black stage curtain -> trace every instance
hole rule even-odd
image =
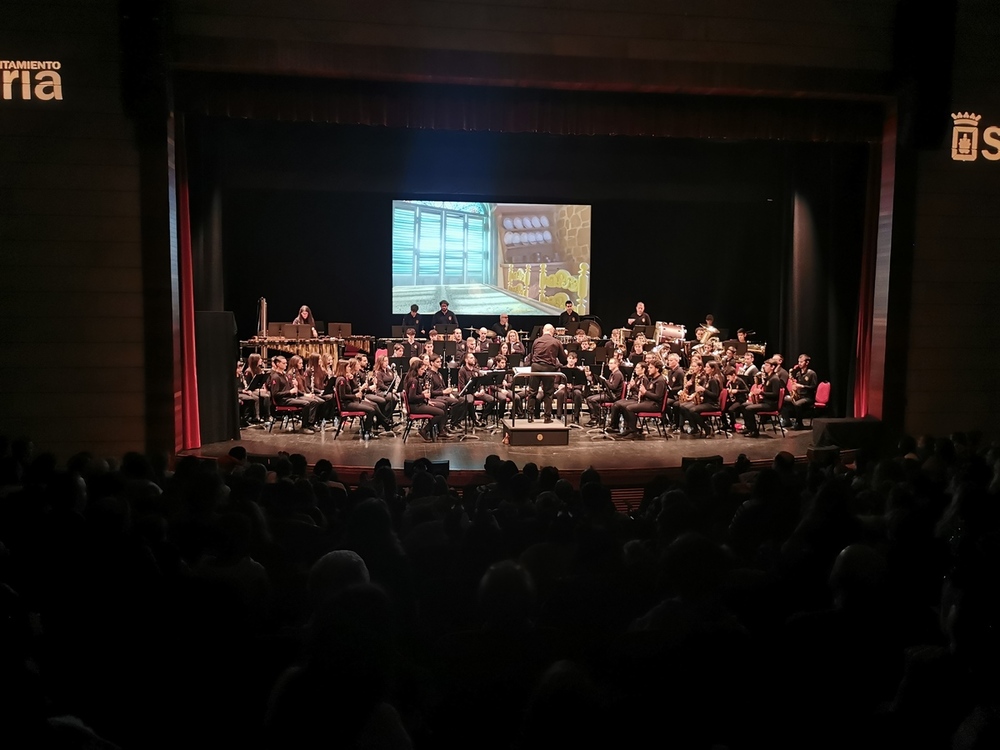
[[[202,444],[240,438],[239,421],[239,410],[235,374],[238,355],[237,329],[232,312],[198,311],[195,316],[199,407]]]

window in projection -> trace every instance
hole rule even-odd
[[[456,314],[497,315],[504,313],[516,315],[559,314],[570,299],[578,311],[585,314],[590,310],[591,205],[528,204],[452,201],[417,201],[397,200],[392,203],[392,254],[393,314],[404,314],[415,303],[425,312],[437,311],[439,300],[447,299]]]

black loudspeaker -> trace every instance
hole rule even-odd
[[[883,432],[883,426],[880,420],[872,418],[818,418],[813,421],[814,446],[818,447],[835,446],[840,448],[865,449],[877,452],[881,445]]]
[[[838,446],[833,445],[823,446],[810,447],[807,451],[807,458],[810,462],[819,464],[821,466],[830,466],[835,465],[839,462],[840,456],[840,450]]]
[[[195,313],[199,415],[202,444],[217,442],[240,438],[239,421],[239,405],[236,387],[236,365],[239,355],[239,349],[235,319],[232,312],[202,312]]]
[[[448,477],[450,472],[450,460],[436,461],[431,461],[425,458],[415,460],[407,459],[404,462],[404,475],[409,478],[412,478],[416,464],[420,463],[429,465],[428,471],[433,475],[439,475],[444,477]]]
[[[682,462],[681,467],[682,471],[687,471],[688,468],[695,465],[700,465],[708,467],[713,465],[721,467],[724,463],[722,455],[712,455],[714,456],[690,457],[682,457]]]

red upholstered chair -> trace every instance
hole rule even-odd
[[[662,404],[659,412],[638,412],[636,416],[639,428],[648,432],[648,420],[652,419],[656,420],[655,423],[658,433],[661,437],[668,438],[671,436],[664,430],[665,425],[667,404],[669,397],[669,391],[665,390]]]
[[[722,432],[728,440],[730,435],[723,422],[722,417],[726,410],[728,399],[728,390],[724,388],[721,391],[719,401],[719,408],[714,411],[709,411],[701,412],[700,416],[704,419],[707,419],[713,424],[715,434]]]
[[[270,433],[276,420],[280,417],[280,429],[285,429],[286,425],[292,424],[297,420],[301,422],[301,407],[293,405],[278,406],[272,403],[271,409],[272,416],[267,425],[267,431]]]
[[[605,432],[605,428],[607,427],[611,409],[614,405],[614,401],[603,401],[600,405],[604,419],[604,423],[601,427],[588,430],[587,432],[592,435],[591,439],[603,439],[614,440],[614,438]],[[628,387],[628,380],[624,380],[621,393],[618,399],[624,399],[626,395]]]
[[[756,414],[759,424],[762,417],[769,417],[772,429],[775,434],[779,428],[783,437],[785,437],[785,429],[781,424],[780,415],[785,397],[786,390],[782,387],[779,391],[779,397],[776,410],[770,411],[760,411]]]
[[[415,414],[411,412],[407,392],[403,388],[400,392],[402,397],[402,402],[407,418],[407,422],[402,437],[402,442],[405,443],[408,436],[414,423],[420,421],[428,423],[435,418],[433,414],[425,414],[419,413]]]
[[[367,413],[359,410],[345,410],[341,402],[339,390],[335,388],[334,391],[339,415],[339,419],[337,429],[334,435],[334,439],[338,438],[347,421],[357,419],[358,421],[360,433],[363,438],[367,438],[368,434],[365,432],[364,423]]]
[[[831,391],[831,385],[829,381],[824,381],[819,383],[816,390],[814,402],[809,414],[810,426],[812,425],[812,421],[816,414],[820,410],[825,411],[828,407]]]

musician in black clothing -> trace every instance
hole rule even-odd
[[[440,372],[443,363],[442,356],[435,354],[430,357],[430,368],[427,375],[430,384],[431,398],[430,403],[444,409],[448,415],[452,427],[458,426],[464,418],[466,411],[465,403],[461,401],[454,395],[457,389],[453,387],[446,387],[444,380]]]
[[[749,388],[746,383],[737,373],[735,367],[728,367],[723,371],[726,379],[725,388],[727,395],[727,404],[722,416],[723,425],[729,430],[735,432],[736,420],[742,413],[749,394]]]
[[[412,327],[405,330],[406,338],[402,343],[403,355],[408,358],[418,357],[424,352],[424,344],[415,340],[416,329]]]
[[[401,325],[404,331],[409,328],[413,329],[421,335],[425,334],[426,330],[423,318],[419,313],[419,307],[416,303],[410,306],[410,312],[403,316]]]
[[[453,312],[449,310],[449,304],[447,300],[440,300],[440,309],[432,316],[432,325],[436,327],[447,324],[458,327],[458,322],[457,317]]]
[[[378,423],[386,432],[386,437],[396,437],[391,431],[392,426],[381,411],[378,405],[365,398],[366,384],[363,380],[363,376],[357,377],[361,369],[360,361],[355,359],[339,360],[337,365],[335,387],[339,400],[339,404],[342,411],[359,411],[364,412],[362,436],[366,438],[370,437],[377,438],[373,431],[374,424]]]
[[[638,402],[640,387],[645,384],[646,372],[646,365],[644,361],[639,361],[634,367],[625,392],[625,396],[615,401],[612,406],[608,426],[605,431],[609,433],[617,433],[619,420],[624,418],[627,407]]]
[[[787,391],[782,410],[782,418],[789,422],[791,429],[802,429],[802,418],[805,413],[814,404],[816,391],[819,382],[817,373],[809,367],[811,359],[808,354],[800,354],[797,363],[791,370],[786,386]]]
[[[314,427],[318,403],[300,393],[296,385],[286,374],[287,360],[283,355],[277,355],[272,358],[272,368],[269,376],[267,389],[271,396],[273,403],[277,406],[295,406],[301,408],[301,430],[305,433],[315,433]]]
[[[637,302],[635,312],[627,319],[628,327],[632,328],[639,325],[646,326],[653,325],[650,316],[645,311],[645,306],[643,301]]]
[[[744,405],[743,414],[745,427],[744,435],[755,438],[759,436],[759,426],[756,415],[762,411],[774,411],[778,408],[779,395],[783,385],[776,371],[778,363],[772,358],[763,363],[763,370],[766,383],[759,403]]]
[[[430,383],[427,376],[428,366],[421,360],[414,360],[411,364],[403,384],[403,388],[406,395],[409,414],[429,414],[434,417],[430,420],[419,420],[430,423],[420,428],[419,433],[424,440],[431,441],[435,430],[439,432],[445,428],[446,413],[444,409],[431,403]]]
[[[665,395],[667,390],[667,384],[662,374],[662,363],[657,357],[646,363],[646,376],[640,382],[638,390],[638,400],[625,405],[622,414],[625,420],[627,429],[626,434],[634,439],[641,439],[645,436],[637,427],[637,413],[642,412],[658,412],[662,409]],[[615,412],[613,409],[610,423],[615,424]]]
[[[694,392],[700,399],[700,403],[696,403],[697,399],[682,404],[679,409],[682,419],[686,419],[694,431],[693,435],[697,437],[701,436],[712,437],[712,432],[701,413],[707,411],[718,411],[723,385],[723,379],[717,362],[712,360],[705,363],[701,374],[695,379]]]
[[[531,372],[557,372],[566,361],[565,353],[561,342],[554,337],[555,329],[553,325],[547,323],[543,329],[543,334],[532,343],[531,352]],[[544,422],[549,424],[552,420],[551,413],[553,392],[555,385],[555,377],[532,377],[529,381],[528,401],[527,405],[528,421],[533,421],[539,385],[541,385],[543,394],[543,402]]]
[[[558,327],[565,328],[567,327],[569,323],[580,323],[580,315],[573,310],[573,303],[571,300],[567,300],[565,304],[565,309],[559,316],[558,323]]]
[[[459,370],[458,377],[458,391],[464,394],[467,413],[469,409],[475,410],[475,401],[482,401],[484,407],[483,414],[484,418],[488,416],[496,399],[486,391],[484,386],[480,384],[474,391],[467,387],[470,380],[480,376],[480,370],[474,353],[467,351],[463,365]]]
[[[624,376],[620,369],[620,360],[615,355],[607,359],[609,373],[604,379],[604,392],[587,397],[588,410],[591,416],[588,424],[593,427],[602,423],[601,403],[613,403],[621,398],[624,381]]]
[[[561,417],[565,415],[566,404],[567,400],[572,400],[574,415],[574,423],[579,425],[584,395],[584,387],[569,382],[558,385],[555,395],[557,408],[557,416]],[[578,368],[578,356],[576,352],[571,351],[566,353],[567,368]]]
[[[506,339],[508,332],[512,329],[509,323],[509,314],[504,313],[499,316],[499,322],[495,323],[491,328],[497,335],[498,342]]]
[[[681,425],[681,416],[678,410],[678,396],[685,386],[686,373],[680,363],[681,359],[679,354],[671,353],[667,356],[664,374],[667,385],[668,394],[667,405],[667,413],[671,417],[668,421],[671,426]]]

